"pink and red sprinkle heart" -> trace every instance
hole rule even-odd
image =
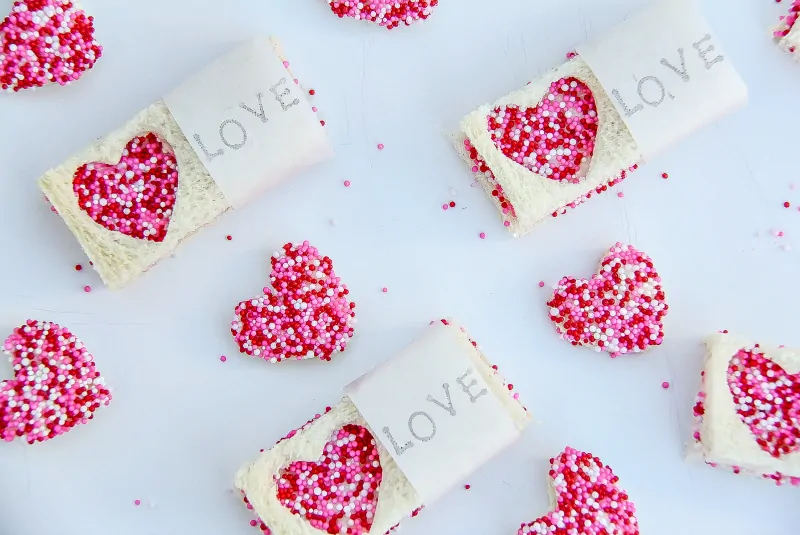
[[[416,22],[427,19],[438,4],[438,0],[327,0],[330,8],[334,14],[341,18],[347,17],[371,22],[390,30],[404,24],[408,26]]]
[[[598,273],[588,280],[565,277],[560,280],[548,305],[550,318],[561,337],[575,345],[591,347],[598,351],[606,351],[613,357],[629,353],[639,353],[663,342],[663,319],[668,310],[660,278],[650,258],[632,246],[616,243],[602,261]]]
[[[73,190],[77,198],[78,206],[94,221],[108,230],[121,233],[132,238],[160,243],[164,241],[177,198],[178,176],[177,160],[171,148],[154,133],[148,133],[130,140],[123,151],[119,164],[109,164],[98,162],[84,164],[75,171],[73,179]]]
[[[13,4],[11,12],[0,24],[0,90],[11,92],[40,87],[50,83],[66,85],[78,79],[95,64],[102,54],[102,48],[94,38],[93,17],[88,16],[70,0],[19,0]]]
[[[306,242],[299,245],[287,244],[272,256],[271,288],[264,288],[264,295],[241,302],[235,309],[235,317],[231,324],[231,332],[239,347],[241,352],[275,363],[285,360],[299,360],[317,358],[327,361],[345,349],[354,332],[355,316],[355,304],[348,299],[349,290],[336,275],[330,258],[321,256],[317,249]]]
[[[54,323],[28,320],[26,324],[14,330],[5,342],[4,350],[9,355],[14,372],[14,379],[0,382],[0,440],[11,441],[18,437],[24,438],[28,443],[42,442],[67,432],[77,425],[87,423],[101,406],[108,405],[111,399],[111,395],[95,366],[92,356],[81,341],[70,332]]]
[[[558,457],[550,460],[551,464],[550,476],[555,494],[556,504],[554,510],[530,523],[521,525],[517,535],[606,535],[612,533],[616,535],[639,535],[639,529],[635,506],[624,489],[619,486],[619,479],[608,466],[604,465],[600,459],[589,454],[569,447]]]

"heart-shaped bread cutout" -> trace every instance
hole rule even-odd
[[[589,454],[568,447],[558,458],[550,459],[551,468],[549,472],[555,496],[554,510],[530,523],[521,525],[517,535],[639,535],[639,530],[634,504],[630,501],[626,491],[619,486],[619,479],[608,466],[604,465],[600,459]]]
[[[533,172],[550,179],[564,183],[579,183],[586,175],[594,150],[598,127],[598,116],[594,96],[586,84],[576,78],[570,77],[560,79],[552,84],[547,93],[536,107],[525,109],[515,105],[500,106],[491,111],[487,118],[487,126],[493,143],[506,157]]]
[[[102,54],[102,48],[94,38],[93,18],[80,9],[70,0],[18,0],[13,4],[11,13],[0,23],[0,88],[11,93],[52,83],[66,85],[78,79],[95,64]]]
[[[325,446],[319,461],[297,461],[283,468],[276,477],[278,501],[294,514],[304,517],[313,528],[332,535],[344,534],[351,535],[368,534],[372,525],[378,502],[378,492],[382,479],[382,468],[375,439],[366,428],[358,425],[348,424],[339,429]]]
[[[172,149],[153,132],[132,139],[126,146],[118,164],[92,163],[84,164],[75,171],[73,182],[73,188],[79,207],[97,223],[111,231],[118,232],[136,239],[161,242],[165,239],[175,204],[178,181],[178,165]]]
[[[335,274],[330,258],[321,256],[317,249],[306,242],[299,245],[286,244],[282,251],[276,252],[272,259],[271,288],[264,288],[264,295],[239,303],[235,310],[235,317],[231,324],[231,331],[241,352],[275,363],[285,360],[299,360],[317,358],[328,362],[336,354],[344,351],[354,332],[355,314],[355,304],[348,300],[349,290]]]
[[[327,0],[330,8],[339,18],[349,17],[359,20],[363,20],[375,23],[390,30],[404,24],[408,26],[418,21],[427,19],[438,4],[438,0]]]
[[[800,373],[790,375],[779,365],[756,350],[741,349],[729,362],[727,381],[739,416],[744,424],[748,426],[762,450],[777,458],[800,450]]]
[[[638,353],[663,342],[663,319],[668,310],[660,278],[650,258],[632,246],[617,243],[601,261],[599,272],[589,280],[565,277],[560,280],[551,299],[548,303],[550,318],[555,325],[560,336],[574,345],[588,346],[598,351],[606,351],[613,357],[628,353]]]
[[[15,375],[14,379],[0,382],[0,438],[8,442],[22,436],[29,443],[42,442],[67,432],[77,425],[87,423],[99,407],[110,404],[111,396],[93,362],[93,358],[81,341],[70,332],[54,323],[28,320],[26,324],[14,330],[13,334],[5,341],[4,350],[9,355]]]

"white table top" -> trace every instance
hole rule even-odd
[[[683,461],[683,445],[691,435],[691,409],[699,384],[703,337],[721,327],[775,343],[800,346],[798,321],[800,250],[784,251],[782,243],[800,249],[800,195],[796,138],[792,138],[800,69],[771,44],[768,29],[785,7],[768,2],[704,1],[706,11],[751,90],[750,107],[697,134],[636,173],[619,188],[624,198],[608,192],[518,241],[509,236],[445,136],[467,112],[506,93],[561,62],[572,47],[610,27],[644,0],[445,0],[425,25],[390,31],[333,17],[322,0],[87,1],[105,51],[95,70],[73,86],[0,97],[0,251],[0,322],[4,335],[28,318],[53,320],[69,328],[85,341],[114,391],[114,401],[89,424],[44,445],[0,444],[0,535],[90,535],[255,534],[250,515],[230,489],[236,469],[325,406],[338,401],[343,386],[414,339],[431,319],[455,314],[512,381],[539,422],[519,442],[470,478],[471,490],[456,489],[403,528],[408,535],[469,533],[508,535],[548,510],[547,460],[568,445],[595,453],[612,466],[636,503],[643,535],[727,533],[797,535],[800,488],[779,487]],[[318,91],[315,100],[339,155],[335,162],[299,177],[200,233],[168,260],[124,291],[105,291],[94,272],[72,270],[86,261],[76,241],[42,200],[34,181],[40,173],[117,126],[238,40],[261,33],[278,34],[302,84]],[[331,363],[291,363],[277,367],[238,354],[228,328],[236,302],[259,293],[268,276],[268,255],[284,243],[307,239],[331,257],[358,305],[358,333],[347,353]],[[655,258],[671,305],[664,345],[642,356],[613,359],[559,341],[547,317],[548,288],[563,275],[588,276],[608,246],[618,240],[632,243]],[[456,210],[441,211],[442,202],[457,201]],[[771,237],[770,229],[784,230],[784,238]],[[12,1],[0,0],[0,11],[6,12]]]

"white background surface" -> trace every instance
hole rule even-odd
[[[721,327],[773,342],[800,346],[796,312],[800,298],[800,211],[781,207],[786,199],[800,205],[797,164],[796,113],[800,68],[771,45],[768,30],[784,7],[767,0],[705,0],[706,11],[751,90],[750,107],[688,140],[630,177],[621,187],[624,199],[609,192],[516,242],[506,234],[484,193],[468,186],[471,178],[444,136],[475,106],[503,95],[557,64],[579,42],[609,28],[643,0],[445,0],[425,25],[390,31],[333,17],[322,0],[142,0],[90,2],[105,54],[95,70],[71,87],[0,96],[0,324],[5,334],[29,317],[57,321],[84,339],[114,391],[114,401],[90,423],[44,445],[0,444],[0,535],[123,535],[255,535],[248,512],[230,489],[236,468],[339,397],[342,386],[411,341],[432,318],[456,314],[515,385],[540,422],[521,441],[468,480],[473,490],[456,489],[404,528],[409,535],[466,533],[508,535],[547,510],[547,459],[568,445],[591,451],[613,467],[637,505],[643,535],[722,533],[796,535],[800,518],[800,490],[736,476],[682,460],[683,443],[691,436],[691,403],[698,388],[703,336]],[[279,34],[298,77],[319,93],[315,99],[339,155],[334,163],[295,179],[201,233],[137,283],[118,293],[105,291],[92,271],[74,272],[72,265],[86,262],[76,241],[41,199],[34,182],[39,174],[118,125],[239,40],[260,33]],[[331,256],[358,305],[359,329],[349,351],[332,363],[291,363],[277,367],[237,354],[227,327],[237,301],[258,294],[268,277],[268,254],[287,241],[307,239]],[[565,274],[588,276],[609,244],[627,240],[652,255],[662,276],[670,304],[665,345],[645,355],[614,360],[560,342],[546,317],[546,288]],[[782,240],[767,235],[773,227],[786,231]],[[440,210],[452,197],[458,209]],[[0,11],[8,12],[10,0],[0,0]]]

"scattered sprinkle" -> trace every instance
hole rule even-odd
[[[789,208],[791,207],[791,203],[788,201],[787,201],[783,203],[783,205],[785,208]]]
[[[617,193],[617,196],[620,198],[624,198],[624,193],[621,191]]]
[[[284,60],[283,63],[284,67],[287,68],[291,65],[290,64],[288,61]]]
[[[221,355],[223,356],[220,356],[220,361],[224,363],[225,362],[227,361],[227,357],[225,355]]]
[[[137,498],[134,502],[134,505],[137,506],[137,507],[141,505],[141,501],[138,499]]]
[[[309,95],[314,96],[316,93],[317,92],[313,89],[311,89],[308,91]]]
[[[346,187],[350,187],[351,185],[351,181],[347,180],[344,181],[344,186]]]
[[[226,238],[227,241],[232,241],[232,237],[231,235],[227,235]]]
[[[448,204],[443,204],[442,207],[442,209],[446,211],[449,207]]]
[[[381,143],[377,145],[378,150],[384,150],[385,147],[384,144]]]
[[[85,286],[84,287],[84,292],[88,293],[92,291],[92,287],[88,285],[87,285]]]
[[[449,203],[449,207],[452,208],[456,207],[456,203],[454,201],[450,201]]]
[[[669,177],[668,173],[664,172],[665,173],[661,173],[663,174],[661,175],[663,179],[668,179]]]
[[[539,281],[538,286],[541,288],[545,287],[545,282],[543,281]]]
[[[320,122],[321,126],[325,126],[326,124],[327,123],[323,120],[320,120]]]
[[[313,108],[312,106],[312,111],[316,113],[318,110],[318,109],[315,105]]]
[[[77,271],[81,271],[83,270],[83,266],[80,264],[76,264],[74,268]]]
[[[486,238],[486,234],[483,232],[482,231],[479,235],[480,239],[484,239]]]
[[[464,487],[466,490],[470,490],[471,486],[472,485],[466,484],[465,483]]]
[[[383,293],[387,293],[388,292],[388,288],[387,287],[383,287],[382,290]]]
[[[505,227],[509,227],[510,225],[510,221],[506,220],[505,222],[504,220],[504,225]]]
[[[667,389],[670,387],[670,383],[666,381],[662,383],[662,388]]]

